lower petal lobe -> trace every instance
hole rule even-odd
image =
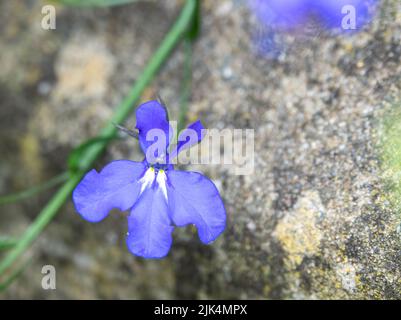
[[[183,226],[189,224],[195,224],[198,230],[198,234],[201,241],[206,244],[214,240],[224,231],[226,222],[226,214],[224,205],[218,191],[213,182],[206,177],[199,173],[193,172],[176,171],[167,171],[168,181],[168,203],[173,222],[178,226]]]
[[[165,197],[161,189],[156,186],[152,186],[145,189],[135,205],[132,209],[128,219],[128,226],[129,232],[126,240],[128,248],[132,254],[146,258],[164,258],[168,253],[172,243],[172,232],[174,228],[171,224]]]
[[[77,186],[73,192],[73,201],[78,212],[85,220],[92,222],[98,222],[105,218],[111,209],[117,208],[123,211],[132,207],[139,195],[141,186],[138,181],[146,169],[146,167],[143,163],[124,160],[118,160],[110,163],[99,173],[94,169],[87,173],[80,183]]]

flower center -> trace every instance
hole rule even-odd
[[[158,189],[159,187],[163,193],[164,197],[168,200],[166,184],[167,177],[164,169],[156,168],[154,166],[150,166],[146,171],[144,175],[139,181],[140,184],[141,182],[141,189],[140,194],[147,188],[152,186],[155,180],[156,180],[157,185]]]
[[[164,171],[168,170],[168,165],[164,163],[155,163],[150,165],[157,171],[163,170]]]
[[[141,188],[140,195],[149,185],[150,187],[155,179],[155,175],[156,177],[155,171],[153,167],[149,167],[146,171],[144,175],[139,181],[140,184],[141,182]]]
[[[165,171],[162,169],[160,169],[157,174],[156,180],[164,195],[166,199],[166,201],[168,200],[166,184],[167,177]]]

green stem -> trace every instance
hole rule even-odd
[[[28,265],[31,259],[30,258],[25,261],[19,266],[14,270],[11,273],[8,277],[9,278],[5,279],[1,284],[0,282],[0,292],[5,291],[11,284],[14,280],[20,276]]]
[[[181,130],[185,128],[186,120],[191,93],[192,85],[192,53],[193,41],[187,37],[184,42],[185,49],[184,76],[183,74],[182,88],[181,92],[180,101],[179,118],[177,128],[177,135]]]
[[[29,198],[34,196],[55,186],[67,180],[69,176],[68,172],[64,172],[64,173],[58,175],[49,180],[42,184],[19,192],[3,196],[0,197],[0,205],[2,205],[15,202]]]
[[[0,235],[0,250],[8,249],[13,247],[17,242],[17,240],[13,238],[7,237],[1,237]]]
[[[185,33],[193,17],[196,7],[196,0],[187,0],[178,18],[151,59],[127,96],[116,110],[114,115],[111,120],[101,132],[98,137],[109,137],[117,133],[113,122],[119,124],[123,122],[129,115],[144,90],[169,56],[172,51]],[[46,226],[53,218],[61,207],[69,198],[72,191],[82,178],[87,170],[92,166],[94,162],[104,150],[110,141],[106,140],[102,143],[94,144],[82,155],[82,165],[84,169],[71,175],[68,181],[65,182],[58,191],[48,203],[41,211],[35,220],[20,238],[18,242],[15,246],[5,257],[0,263],[0,275],[4,273],[23,253],[39,235]]]

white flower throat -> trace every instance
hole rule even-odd
[[[140,194],[147,188],[153,185],[155,179],[158,186],[157,187],[161,189],[166,200],[168,200],[166,184],[167,177],[165,171],[160,169],[156,172],[154,168],[153,167],[149,167],[146,171],[144,175],[139,181],[141,185],[141,189]]]

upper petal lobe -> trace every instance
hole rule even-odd
[[[150,132],[151,134],[151,130],[156,129],[160,130],[164,134],[165,146],[166,151],[172,134],[168,119],[166,108],[161,105],[158,101],[153,100],[140,105],[136,111],[136,127],[139,132],[139,141],[142,149],[145,154],[149,146],[156,142],[152,139],[148,140],[147,137]]]
[[[205,129],[202,124],[200,120],[198,120],[191,124],[185,129],[181,131],[178,137],[178,141],[176,146],[172,151],[170,155],[171,159],[178,155],[179,152],[183,150],[187,149],[200,142],[201,142],[205,135]]]
[[[189,224],[195,224],[198,230],[199,237],[202,242],[206,244],[216,239],[222,233],[225,228],[226,220],[226,214],[224,205],[218,191],[213,182],[206,177],[199,173],[194,172],[174,171],[168,171],[168,185],[167,189],[168,193],[168,203],[173,222],[178,226],[183,226]]]
[[[100,174],[94,169],[87,173],[80,183],[78,184],[73,193],[73,199],[76,209],[83,218],[91,222],[98,222],[105,218],[111,209],[117,208],[123,211],[131,208],[134,204],[139,194],[141,186],[138,180],[143,174],[146,168],[143,163],[136,162],[125,160],[118,160],[112,162],[102,169]]]

